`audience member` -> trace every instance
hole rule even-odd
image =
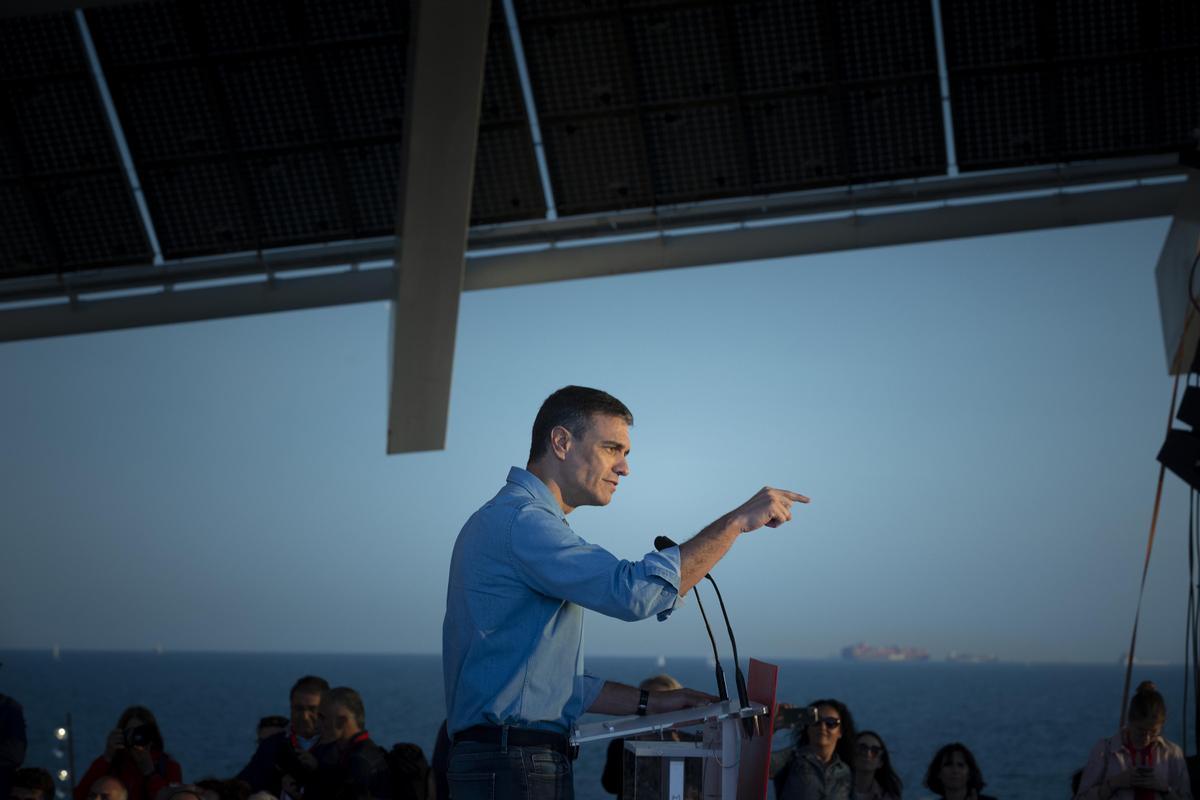
[[[1083,772],[1076,796],[1077,800],[1142,800],[1148,798],[1171,800],[1192,800],[1187,766],[1181,748],[1163,737],[1162,732],[1166,719],[1165,701],[1152,682],[1146,681],[1139,685],[1128,707],[1126,726],[1114,736],[1100,740],[1093,748]]]
[[[850,800],[853,789],[852,765],[854,761],[856,736],[853,718],[848,708],[836,699],[821,699],[808,705],[816,708],[816,722],[797,728],[794,746],[785,764],[777,773],[776,789],[779,800]]]
[[[320,741],[318,722],[321,703],[324,695],[330,688],[328,682],[317,676],[308,675],[301,678],[293,685],[289,694],[290,718],[288,728],[261,740],[250,761],[236,777],[250,785],[252,792],[265,791],[282,798],[282,777],[288,774],[306,774],[316,764],[303,764],[299,758],[301,754],[309,754]]]
[[[606,760],[601,779],[602,786],[606,792],[616,795],[619,800],[623,797],[625,745],[625,738],[610,740],[606,755]],[[670,675],[663,674],[644,679],[638,688],[650,691],[670,691],[683,688],[682,684]],[[641,773],[642,781],[638,788],[637,796],[658,797],[661,793],[661,778],[657,770],[646,770]],[[664,734],[664,738],[677,741],[681,738],[677,731],[669,731]],[[695,787],[688,785],[688,797],[695,793],[689,791]]]
[[[393,792],[385,751],[371,739],[366,729],[365,708],[360,695],[350,687],[337,687],[327,692],[321,706],[320,715],[322,744],[321,752],[314,754],[318,763],[314,777],[304,778],[292,776],[300,786],[302,794],[329,800],[391,800]],[[285,789],[290,785],[285,779]],[[295,795],[288,787],[288,793]]]
[[[432,800],[436,795],[436,782],[432,769],[421,748],[413,743],[400,742],[395,744],[386,753],[387,765],[391,775],[392,792],[394,800]]]
[[[94,761],[79,781],[74,794],[75,800],[85,800],[87,790],[103,776],[117,777],[130,800],[153,800],[162,788],[182,781],[181,766],[166,753],[163,738],[153,712],[142,706],[131,706],[122,713],[115,728],[108,735],[104,753]]]
[[[902,783],[891,764],[890,755],[884,742],[878,733],[869,730],[858,733],[856,741],[854,767],[854,800],[900,800],[902,792]]]
[[[93,781],[86,795],[87,800],[129,800],[130,795],[122,781],[114,776],[102,775]]]
[[[22,766],[26,752],[26,729],[22,706],[14,699],[6,695],[0,694],[0,798],[8,798],[13,774]]]
[[[22,768],[15,772],[12,779],[12,785],[8,797],[12,800],[55,800],[55,787],[53,778],[46,770],[38,768]]]
[[[928,766],[923,784],[943,800],[996,800],[989,796],[981,794],[985,782],[981,771],[971,751],[963,743],[956,742],[945,745],[939,749]]]

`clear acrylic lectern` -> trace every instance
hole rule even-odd
[[[572,744],[580,745],[626,737],[625,749],[635,760],[635,772],[645,769],[661,771],[661,798],[629,797],[625,800],[685,800],[685,794],[705,800],[739,800],[739,769],[747,735],[742,720],[760,718],[764,737],[769,739],[769,708],[753,701],[745,708],[739,708],[737,701],[726,700],[709,705],[656,715],[619,717],[575,726],[571,736]],[[632,736],[701,727],[704,735],[699,741],[638,740]],[[697,793],[684,779],[688,776],[701,776],[701,785]],[[701,769],[687,769],[688,759],[701,759]]]

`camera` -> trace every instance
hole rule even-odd
[[[805,727],[816,723],[818,719],[818,711],[816,707],[810,706],[800,707],[778,708],[775,719],[775,729],[795,727]]]
[[[138,747],[149,748],[153,741],[151,733],[145,725],[138,725],[138,726],[124,730],[124,738],[125,746],[129,748]]]

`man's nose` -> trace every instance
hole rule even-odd
[[[623,458],[615,465],[614,470],[618,475],[625,476],[629,475],[630,471],[627,459]]]

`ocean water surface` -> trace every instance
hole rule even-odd
[[[0,651],[0,690],[24,705],[29,743],[26,764],[56,770],[66,762],[52,733],[71,713],[78,775],[103,751],[104,739],[124,707],[141,703],[158,717],[168,751],[182,764],[185,780],[232,776],[247,762],[255,746],[255,722],[267,714],[287,714],[287,690],[297,677],[310,673],[358,690],[364,698],[371,737],[385,746],[401,741],[415,742],[430,755],[444,709],[439,655],[372,655],[62,652],[58,661],[47,651]],[[929,796],[920,783],[933,752],[944,743],[962,740],[976,755],[987,782],[987,793],[1003,799],[1068,798],[1070,774],[1084,764],[1091,745],[1117,728],[1123,668],[1116,665],[894,664],[763,659],[780,665],[778,699],[798,704],[831,696],[848,704],[859,728],[878,730],[887,743],[909,799]],[[664,671],[695,688],[715,692],[712,666],[703,659],[672,658],[661,668],[654,658],[589,657],[589,672],[631,684]],[[1165,735],[1179,743],[1183,685],[1183,667],[1136,667],[1133,681],[1154,680],[1166,697],[1170,712]],[[575,788],[579,800],[607,800],[598,780],[605,756],[604,745],[585,746],[576,765]],[[724,666],[732,686],[733,667]]]

